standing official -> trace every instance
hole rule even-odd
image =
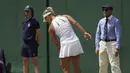
[[[22,52],[21,52],[23,59],[23,72],[25,73],[29,73],[29,58],[31,58],[33,63],[35,67],[35,73],[40,73],[39,70],[40,72],[39,68],[40,70],[38,60],[38,47],[40,43],[41,34],[40,31],[40,26],[38,22],[34,17],[34,11],[32,7],[33,6],[27,5],[24,10],[25,18],[23,30],[23,37]]]
[[[120,45],[121,41],[121,25],[119,19],[113,16],[112,13],[113,9],[112,5],[108,4],[107,4],[102,7],[102,8],[104,16],[105,17],[101,19],[98,24],[97,28],[95,41],[96,47],[96,54],[100,55],[99,56],[99,64],[100,70],[99,68],[99,73],[108,73],[108,63],[110,63],[111,68],[111,72],[114,73],[121,73],[120,64],[119,56],[119,52],[121,44]]]

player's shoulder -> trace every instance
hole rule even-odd
[[[66,14],[62,15],[61,19],[62,18],[66,20],[71,19],[73,18],[69,15]]]
[[[62,15],[63,16],[68,18],[72,17],[70,15],[66,14]]]

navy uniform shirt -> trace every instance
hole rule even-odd
[[[26,41],[31,41],[35,40],[36,34],[36,29],[39,29],[40,27],[40,26],[38,22],[35,18],[30,18],[30,19],[24,22],[23,31],[23,40]]]

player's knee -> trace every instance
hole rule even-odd
[[[65,73],[69,73],[69,68],[65,67],[62,67],[63,72]]]
[[[62,67],[63,72],[69,72],[69,67],[65,65],[62,63],[60,63],[61,69]]]

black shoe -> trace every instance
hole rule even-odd
[[[11,73],[11,63],[7,63],[6,69],[7,71],[7,73]]]

